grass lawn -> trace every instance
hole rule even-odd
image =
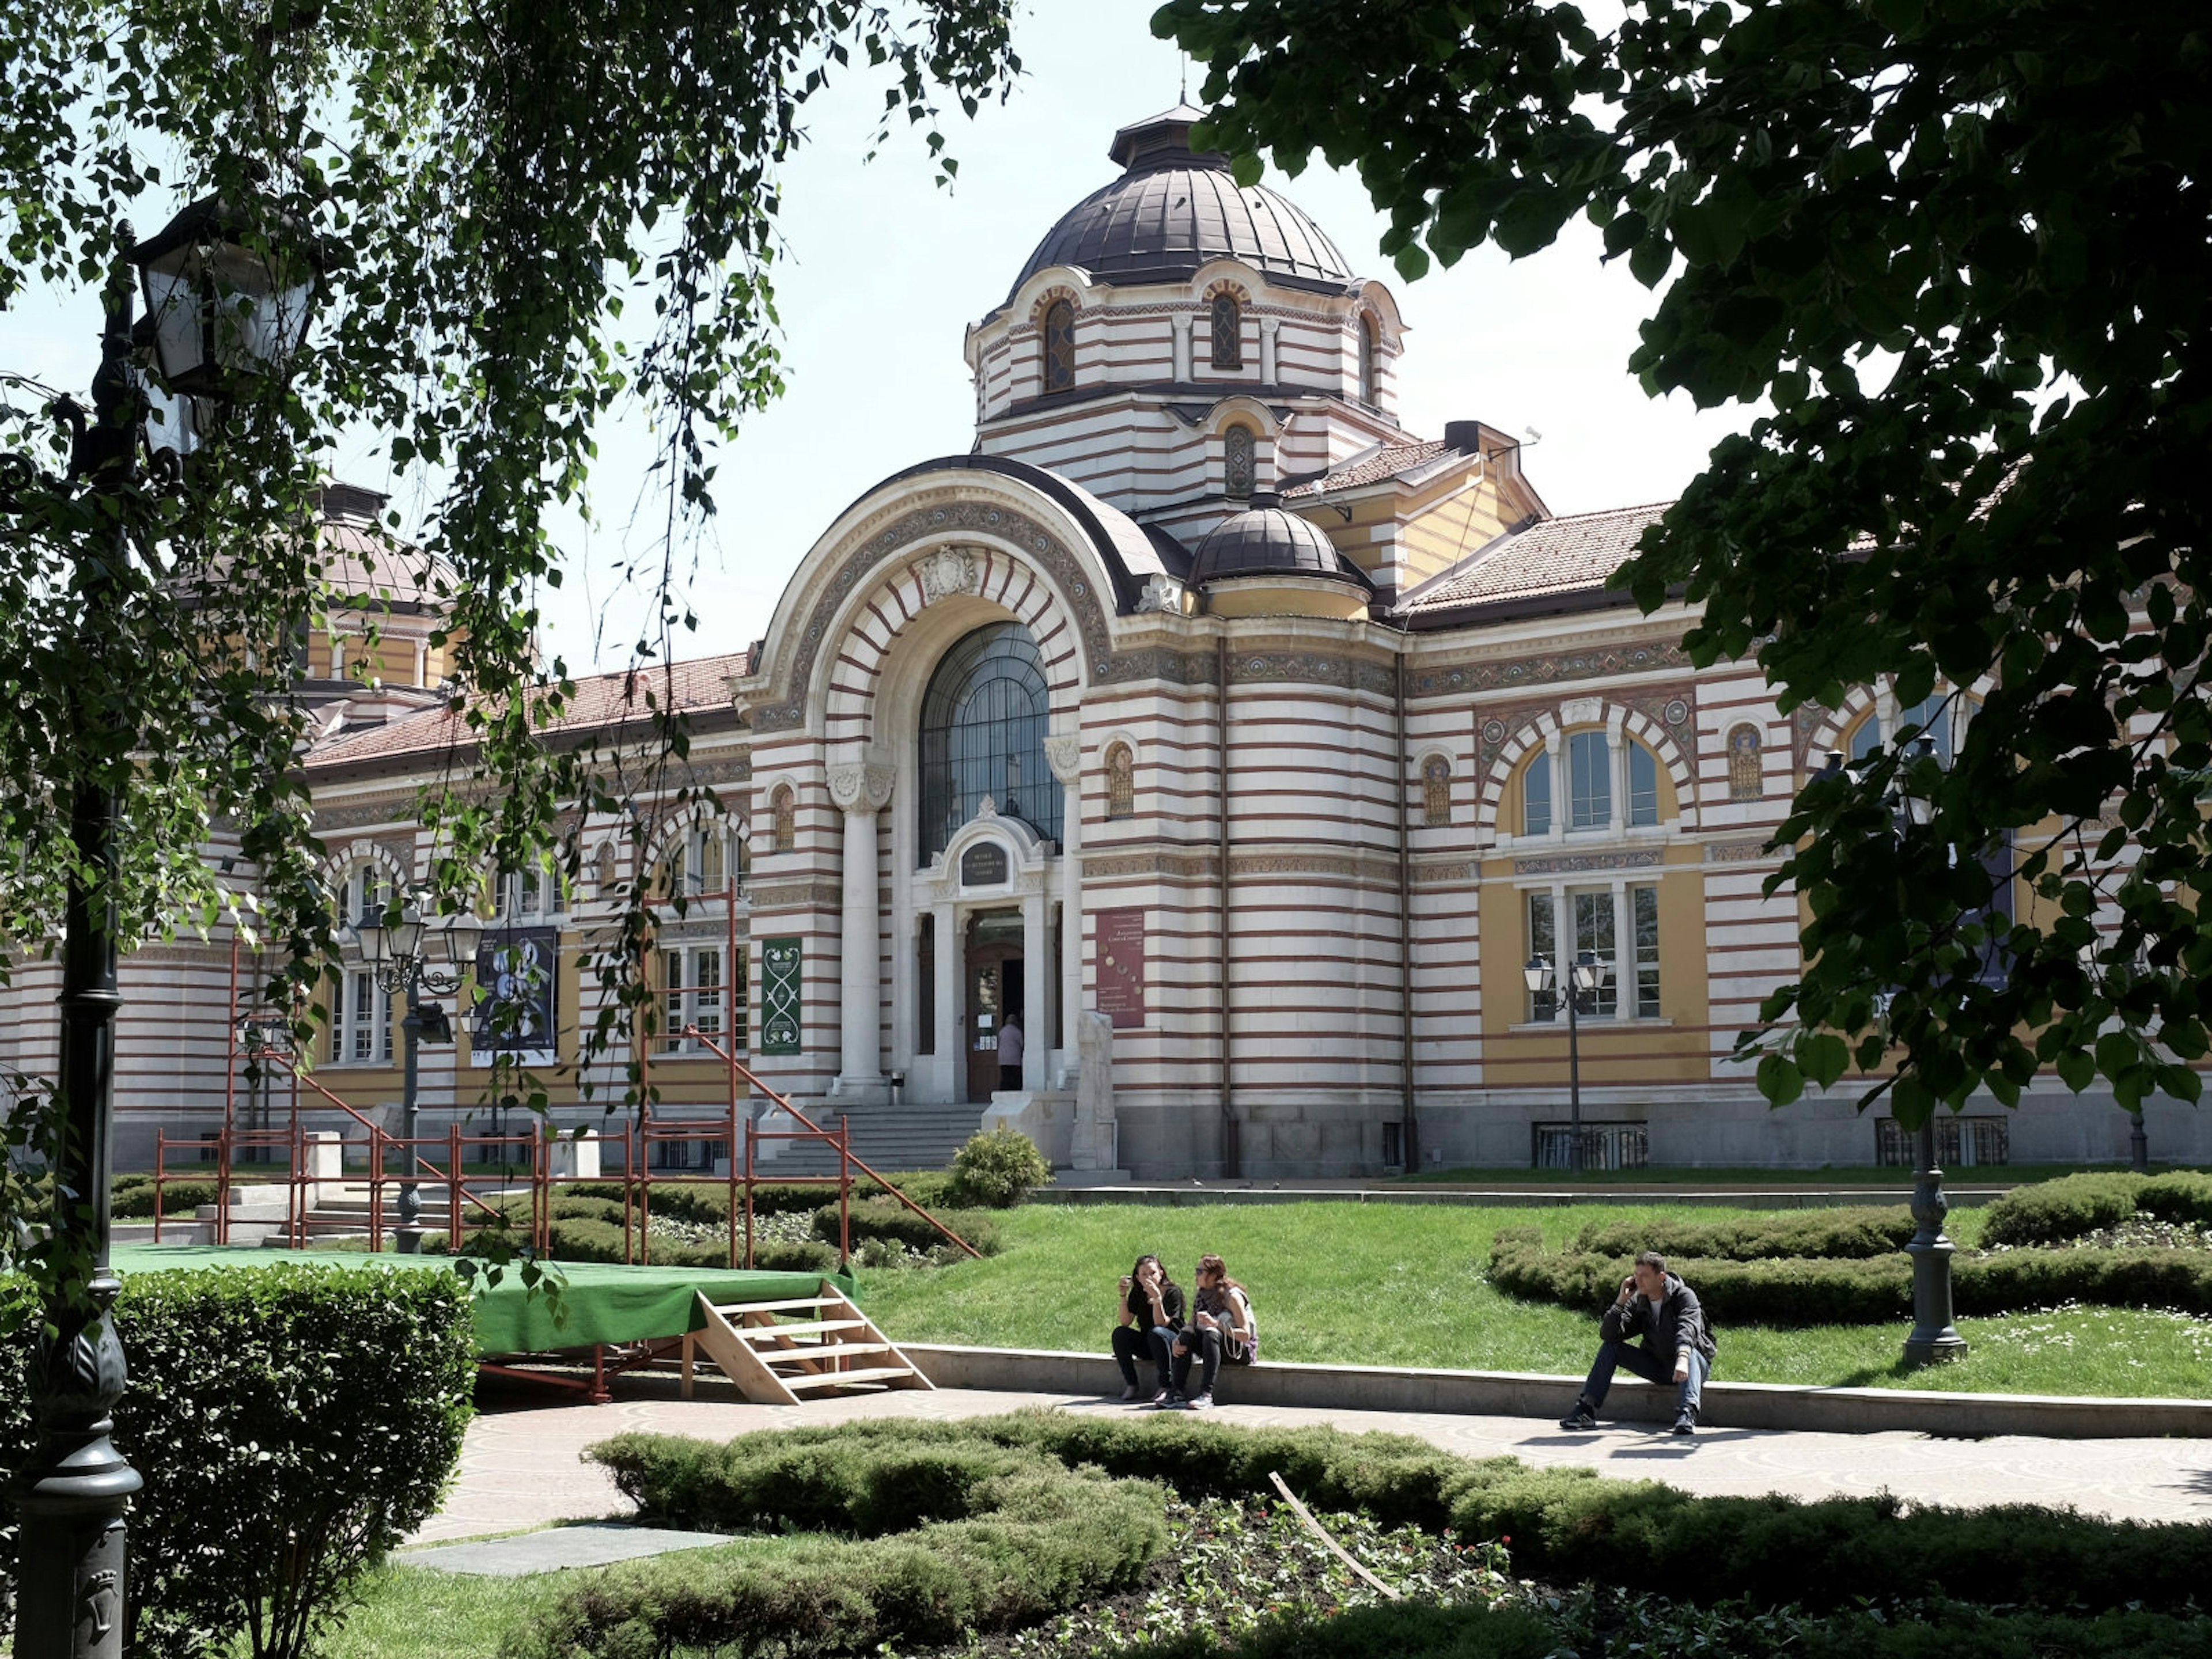
[[[1215,1249],[1255,1296],[1267,1358],[1583,1374],[1595,1348],[1597,1313],[1517,1301],[1493,1289],[1484,1277],[1492,1234],[1500,1227],[1538,1225],[1555,1249],[1589,1223],[1707,1213],[1692,1206],[1565,1206],[1540,1209],[1316,1203],[1244,1206],[1025,1206],[1001,1215],[1008,1245],[1003,1255],[931,1270],[864,1273],[862,1300],[895,1340],[1106,1352],[1120,1279],[1140,1251],[1158,1252],[1188,1292],[1198,1255]],[[2154,1311],[2083,1309],[1959,1322],[1970,1356],[1935,1370],[1907,1370],[1899,1357],[1906,1327],[1722,1328],[1717,1374],[1720,1380],[2024,1393],[2212,1397],[2212,1322]],[[1950,1235],[1965,1248],[1978,1239],[1980,1212],[1954,1212]]]
[[[1465,1167],[1427,1171],[1376,1182],[1376,1186],[1449,1184],[1490,1187],[1583,1185],[1789,1188],[1795,1187],[1833,1188],[1874,1186],[1894,1190],[1911,1188],[1915,1176],[1912,1170],[1870,1166],[1825,1166],[1811,1170],[1748,1167],[1658,1167],[1582,1172],[1516,1166],[1507,1168]],[[2003,1164],[1981,1167],[1947,1167],[1943,1172],[1947,1185],[2027,1184],[2084,1172],[2082,1165]],[[2197,1167],[2151,1164],[2152,1173]],[[2120,1171],[2125,1165],[2102,1166]]]

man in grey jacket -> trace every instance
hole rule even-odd
[[[1601,1316],[1601,1346],[1579,1397],[1559,1426],[1576,1432],[1593,1429],[1616,1369],[1623,1366],[1653,1383],[1672,1381],[1679,1389],[1674,1434],[1687,1436],[1695,1431],[1704,1383],[1717,1348],[1697,1297],[1679,1278],[1667,1272],[1664,1256],[1649,1250],[1638,1255],[1617,1297]]]

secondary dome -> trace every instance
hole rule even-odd
[[[1192,151],[1188,134],[1205,112],[1182,105],[1117,131],[1109,157],[1124,167],[1123,174],[1064,214],[1039,243],[1012,285],[1015,290],[1040,270],[1057,265],[1079,266],[1097,280],[1117,285],[1187,279],[1211,258],[1231,256],[1279,279],[1333,289],[1351,285],[1354,275],[1332,240],[1294,204],[1263,186],[1238,187],[1221,153]]]
[[[1365,579],[1343,560],[1325,533],[1309,520],[1280,507],[1263,506],[1237,513],[1218,525],[1204,538],[1193,557],[1188,580],[1194,588],[1220,579],[1264,575],[1313,577],[1366,585]]]

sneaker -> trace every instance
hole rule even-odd
[[[1122,1402],[1133,1402],[1142,1400],[1145,1396],[1139,1385],[1131,1384],[1125,1387],[1119,1396]]]
[[[1212,1408],[1215,1403],[1210,1393],[1203,1392],[1189,1398],[1187,1403],[1188,1408],[1194,1411],[1201,1411]]]
[[[1673,1425],[1672,1433],[1677,1436],[1692,1436],[1696,1431],[1696,1414],[1694,1410],[1686,1408],[1680,1412]]]
[[[1586,1401],[1578,1398],[1572,1411],[1559,1421],[1560,1428],[1571,1431],[1587,1431],[1595,1429],[1596,1424],[1593,1411]]]
[[[1180,1397],[1173,1389],[1162,1389],[1152,1397],[1150,1403],[1154,1407],[1179,1407],[1182,1403]]]

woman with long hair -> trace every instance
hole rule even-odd
[[[1250,1298],[1244,1287],[1228,1275],[1222,1256],[1209,1253],[1199,1260],[1194,1320],[1172,1348],[1174,1397],[1200,1411],[1213,1406],[1212,1391],[1217,1374],[1222,1364],[1249,1364],[1256,1358],[1259,1337]],[[1195,1395],[1188,1391],[1188,1373],[1194,1359],[1201,1364],[1200,1386]]]
[[[1184,1310],[1183,1291],[1168,1276],[1157,1254],[1139,1255],[1130,1274],[1121,1280],[1117,1323],[1112,1334],[1112,1350],[1125,1381],[1121,1400],[1133,1402],[1145,1397],[1137,1370],[1137,1356],[1149,1353],[1156,1374],[1152,1404],[1166,1405],[1175,1399],[1172,1348],[1181,1332]]]

